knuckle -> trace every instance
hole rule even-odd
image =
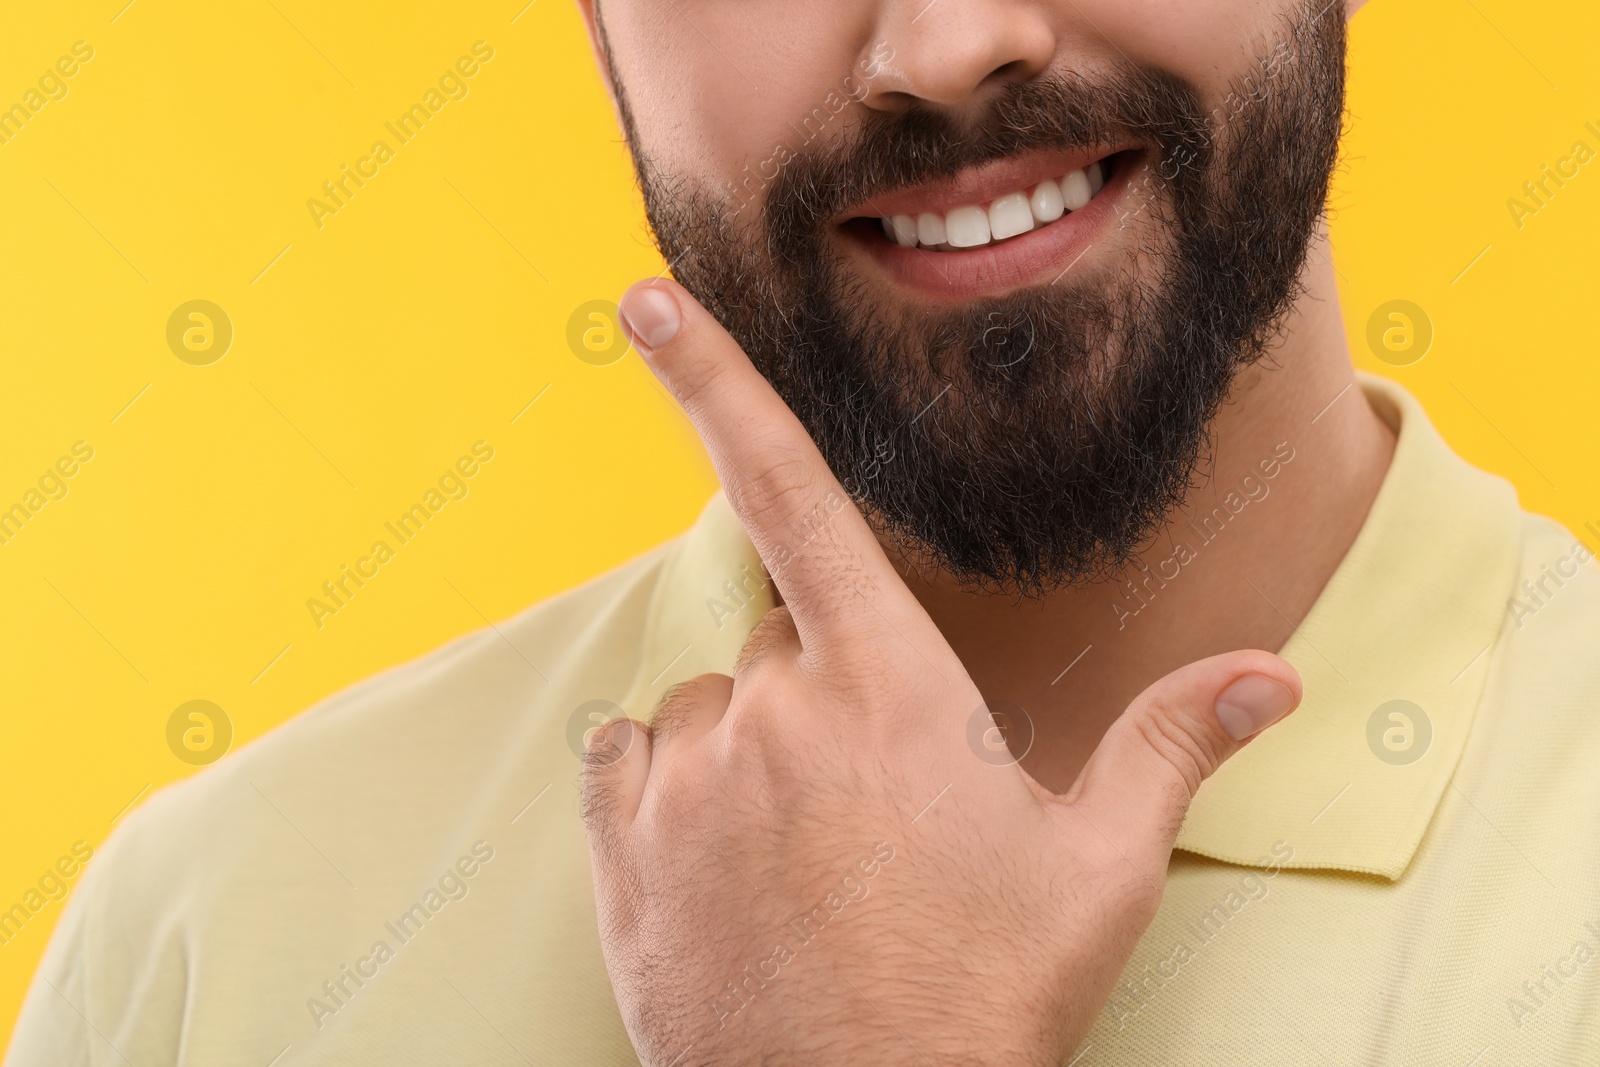
[[[1146,708],[1134,718],[1132,725],[1140,738],[1174,774],[1174,791],[1181,789],[1185,803],[1192,798],[1202,782],[1221,764],[1224,755],[1212,732],[1189,716],[1158,703]]]
[[[625,757],[642,729],[642,725],[630,719],[618,719],[606,725],[603,731],[597,734],[581,755],[585,785],[603,780],[611,769]]]
[[[877,710],[908,703],[904,698],[907,694],[921,691],[918,670],[927,671],[927,663],[903,644],[897,648],[883,640],[862,640],[805,650],[799,660],[800,667],[815,686],[836,692],[841,689],[849,694],[852,704],[863,710]]]
[[[787,750],[786,726],[791,710],[805,702],[805,694],[791,671],[779,669],[773,664],[767,669],[753,672],[739,680],[737,696],[727,721],[730,742],[736,748],[752,753],[762,753],[775,744],[779,750]]]
[[[659,699],[651,717],[649,736],[653,747],[660,747],[703,714],[706,707],[718,698],[719,693],[725,693],[728,680],[725,675],[703,674],[672,686]]]
[[[769,657],[798,643],[797,631],[792,615],[786,606],[781,605],[774,608],[765,615],[751,632],[739,654],[733,671],[735,679],[741,679],[757,668]]]
[[[759,442],[753,450],[762,457],[758,464],[744,471],[735,495],[742,510],[751,521],[765,528],[802,523],[809,530],[813,511],[820,512],[815,518],[820,521],[823,508],[813,483],[811,459],[795,447],[779,441]],[[783,532],[791,537],[804,537],[804,533],[789,528]]]
[[[695,698],[693,679],[669,687],[657,703],[650,720],[650,733],[652,744],[658,746],[664,744],[692,718]]]

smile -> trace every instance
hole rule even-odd
[[[1104,165],[1098,160],[1083,168],[1074,170],[1057,179],[1047,178],[1030,190],[1020,190],[1002,195],[986,205],[963,205],[944,212],[924,211],[917,215],[899,214],[880,220],[885,234],[904,248],[920,247],[946,251],[978,247],[1007,240],[1051,223],[1072,212],[1085,207],[1104,184]]]
[[[870,199],[837,219],[841,235],[878,270],[900,285],[942,300],[964,300],[1055,281],[1072,268],[1117,220],[1117,207],[1143,154],[1137,147],[1124,146],[1094,151],[1028,153],[958,173],[952,178]]]

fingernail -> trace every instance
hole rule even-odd
[[[619,313],[625,322],[636,345],[644,355],[673,339],[681,325],[681,313],[676,299],[666,290],[647,284],[634,286],[625,293],[619,303]]]
[[[1216,698],[1215,713],[1224,730],[1235,740],[1242,741],[1278,721],[1292,709],[1295,701],[1294,694],[1284,684],[1264,675],[1244,675],[1232,683]]]

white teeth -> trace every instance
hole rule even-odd
[[[975,206],[963,206],[950,211],[946,216],[947,243],[957,248],[964,248],[980,246],[990,242],[991,236],[989,217],[983,208]]]
[[[895,215],[890,220],[894,239],[901,245],[905,247],[913,247],[917,244],[918,238],[917,223],[908,215]]]
[[[1064,213],[1064,202],[1057,183],[1047,179],[1035,189],[1030,199],[1030,210],[1035,220],[1042,224],[1051,222],[1061,217]]]
[[[988,212],[990,234],[993,240],[1002,240],[1033,230],[1034,223],[1028,197],[1021,192],[1006,195],[991,202]]]
[[[1004,195],[990,202],[987,208],[975,205],[960,206],[945,213],[923,212],[917,215],[900,214],[880,220],[886,236],[901,246],[949,251],[973,248],[1015,237],[1055,221],[1067,213],[1083,208],[1105,186],[1105,164],[1101,161],[1067,174],[1057,181],[1046,179],[1033,188]]]
[[[1081,169],[1066,175],[1059,181],[1064,204],[1068,211],[1078,210],[1087,204],[1093,194],[1088,177]]]

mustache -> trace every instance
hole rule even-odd
[[[794,150],[768,189],[766,212],[773,235],[794,235],[813,231],[828,219],[868,201],[908,187],[953,177],[963,170],[1039,149],[1086,149],[1133,144],[1156,151],[1160,159],[1180,159],[1202,170],[1214,149],[1197,90],[1169,72],[1128,66],[1096,78],[1077,72],[1062,72],[1004,84],[982,112],[966,116],[916,103],[902,113],[869,112],[860,120],[858,133],[835,142]]]

